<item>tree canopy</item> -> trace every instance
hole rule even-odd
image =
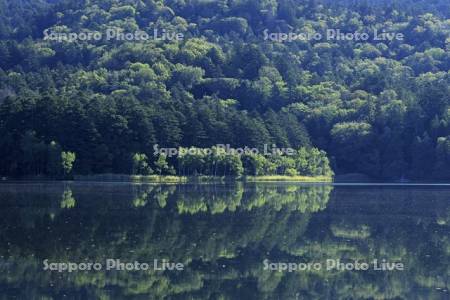
[[[450,70],[448,1],[397,1],[393,4],[388,1],[264,1],[246,0],[232,1],[126,0],[56,1],[0,0],[0,174],[15,176],[53,173],[43,165],[53,164],[49,149],[54,141],[62,151],[75,153],[72,172],[79,174],[108,173],[131,173],[148,168],[134,159],[136,153],[145,155],[147,163],[154,170],[159,158],[152,154],[152,145],[158,144],[164,147],[211,147],[218,144],[229,144],[234,147],[259,147],[275,144],[279,147],[316,147],[326,152],[335,173],[364,173],[374,178],[395,179],[400,178],[450,180],[450,158],[447,144],[450,137]],[[264,31],[275,33],[319,33],[325,36],[328,28],[337,28],[344,32],[393,32],[403,34],[404,40],[300,40],[281,42],[264,39]],[[183,39],[152,39],[140,41],[115,38],[63,40],[45,39],[44,32],[61,34],[80,33],[86,34],[105,33],[112,29],[128,33],[141,31],[151,34],[183,34]]]

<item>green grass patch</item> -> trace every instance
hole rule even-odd
[[[297,176],[275,175],[269,175],[267,176],[247,176],[246,175],[245,180],[249,182],[258,182],[271,181],[302,182],[332,182],[334,178],[327,176],[303,176],[295,175]]]
[[[176,176],[142,175],[109,174],[97,174],[95,175],[91,175],[75,176],[74,180],[81,181],[98,181],[121,182],[152,183],[176,183],[197,182],[201,183],[206,182],[226,182],[235,181],[258,182],[332,182],[334,178],[327,176],[294,176],[278,175],[256,176],[249,176],[235,177],[227,176],[223,177],[217,176]]]

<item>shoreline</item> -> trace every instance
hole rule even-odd
[[[239,177],[225,176],[196,176],[156,175],[136,175],[114,174],[97,174],[95,175],[76,175],[69,179],[63,179],[44,177],[34,177],[10,178],[2,177],[0,181],[64,181],[87,182],[120,182],[143,183],[165,183],[169,184],[180,183],[194,183],[217,182],[295,182],[318,183],[334,183],[333,177],[323,176],[298,176],[276,175],[252,176],[243,176]]]
[[[93,175],[89,176],[74,176],[75,181],[119,181],[145,183],[192,183],[215,182],[325,182],[332,183],[334,178],[325,176],[316,176],[312,177],[304,176],[283,176],[279,175],[263,176],[243,176],[239,177],[225,176],[221,177],[219,176],[179,176],[139,175]]]
[[[176,184],[199,183],[231,183],[235,182],[254,183],[274,183],[278,182],[283,183],[309,183],[343,185],[370,185],[374,186],[381,185],[450,185],[450,182],[440,181],[415,181],[413,180],[405,182],[397,180],[356,180],[341,180],[340,176],[331,177],[325,176],[298,176],[276,175],[252,176],[244,176],[238,177],[226,176],[222,177],[218,176],[201,176],[149,175],[103,174],[98,174],[94,175],[76,175],[71,178],[62,178],[40,177],[40,176],[16,178],[12,177],[0,177],[0,183],[15,182],[98,182],[121,183],[139,183]]]
[[[426,180],[417,181],[411,180],[406,181],[396,180],[360,180],[363,178],[351,178],[355,180],[342,180],[340,175],[332,177],[326,176],[298,176],[276,175],[250,176],[242,176],[238,177],[228,176],[194,176],[158,175],[137,175],[115,174],[97,174],[95,175],[76,175],[71,178],[54,178],[41,176],[23,177],[18,178],[10,177],[0,177],[0,183],[15,182],[92,182],[119,183],[132,183],[143,184],[147,183],[166,184],[210,183],[231,183],[235,182],[254,183],[292,183],[331,184],[344,186],[347,185],[370,185],[374,186],[379,185],[405,186],[410,185],[450,185],[450,182]]]

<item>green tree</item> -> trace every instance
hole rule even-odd
[[[136,175],[147,175],[152,173],[152,171],[148,163],[148,159],[146,155],[141,153],[135,153],[132,157],[133,165],[132,169],[132,173]]]
[[[160,154],[154,164],[155,164],[156,171],[160,174],[158,175],[167,174],[173,174],[174,172],[173,167],[170,166],[167,161],[167,156],[164,154]]]
[[[64,175],[64,176],[68,176],[71,172],[73,168],[73,165],[76,159],[76,154],[73,152],[67,152],[63,151],[62,153],[61,151],[61,162]]]

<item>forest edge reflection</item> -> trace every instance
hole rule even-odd
[[[418,295],[425,299],[441,299],[442,295],[448,295],[448,269],[444,263],[450,256],[450,244],[447,236],[449,220],[448,189],[426,190],[414,188],[406,191],[395,186],[385,190],[361,188],[349,192],[346,187],[288,184],[178,185],[154,186],[140,185],[47,185],[43,184],[25,188],[15,185],[0,186],[2,223],[1,238],[5,242],[1,250],[2,269],[7,269],[0,276],[0,286],[7,286],[12,295],[30,294],[58,298],[59,293],[78,295],[82,292],[90,298],[119,299],[146,295],[156,299],[167,298],[235,299],[239,295],[249,295],[248,299],[272,299],[276,297],[291,299],[297,294],[313,299],[332,292],[339,298],[382,298]],[[181,273],[148,271],[142,272],[75,272],[70,275],[42,272],[42,264],[44,257],[56,261],[83,261],[88,258],[94,261],[103,261],[107,257],[133,261],[147,262],[157,258],[183,263],[187,268]],[[389,273],[359,272],[315,270],[309,273],[264,272],[263,260],[305,262],[325,259],[332,259],[370,261],[377,258],[404,262],[407,272]],[[373,198],[378,202],[379,217],[372,216],[363,210],[370,209],[368,202]],[[425,195],[433,203],[433,207],[415,207]],[[397,218],[397,209],[402,209],[407,218]],[[356,281],[358,288],[348,289],[344,287]],[[392,214],[384,213],[380,206]]]

